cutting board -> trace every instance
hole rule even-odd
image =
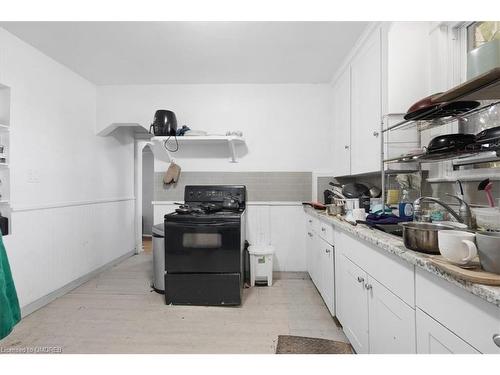
[[[474,264],[473,268],[469,268],[465,269],[450,263],[441,256],[432,256],[428,259],[435,265],[450,274],[460,278],[471,282],[476,283],[495,286],[500,286],[500,275],[484,271],[480,266],[478,262]]]
[[[487,100],[500,99],[500,66],[463,83],[439,95],[434,96],[431,101],[434,103],[439,103],[456,100],[457,98],[461,98],[458,100]]]

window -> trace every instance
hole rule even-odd
[[[482,45],[483,44],[495,39],[500,39],[500,21],[482,21],[480,22],[475,22],[471,24],[467,27],[467,50],[468,52]]]

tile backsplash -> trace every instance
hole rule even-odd
[[[311,200],[312,190],[312,172],[182,172],[179,180],[176,184],[168,185],[163,184],[163,172],[155,172],[155,182],[154,201],[182,201],[184,198],[184,186],[189,185],[245,185],[247,189],[247,201],[307,201]]]

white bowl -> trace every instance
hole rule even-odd
[[[472,210],[476,217],[477,226],[485,230],[496,231],[500,231],[500,209],[496,207],[492,208],[473,208]]]

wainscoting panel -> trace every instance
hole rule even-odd
[[[11,267],[21,306],[27,305],[57,290],[123,255],[131,252],[134,248],[134,199],[128,199],[66,206],[31,210],[25,209],[12,213],[12,234],[4,238]]]

